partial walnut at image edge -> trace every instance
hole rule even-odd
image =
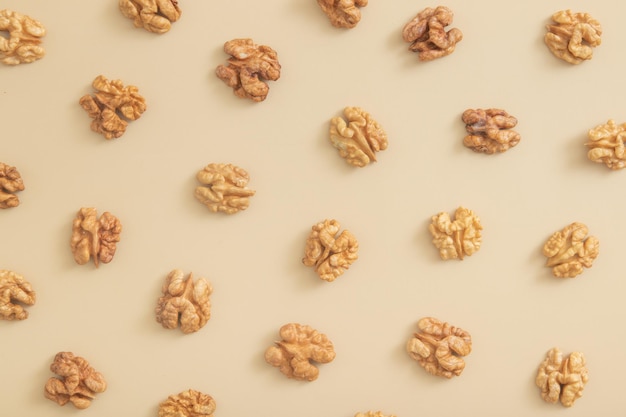
[[[234,214],[247,209],[250,203],[250,197],[255,196],[255,191],[247,187],[250,177],[247,171],[239,167],[232,164],[218,163],[211,163],[206,166],[196,174],[197,181],[201,184],[195,188],[194,195],[197,200],[204,205],[212,212],[222,212],[226,214]]]
[[[555,12],[552,16],[552,23],[546,26],[547,32],[543,39],[545,43],[554,56],[566,62],[576,65],[593,58],[593,49],[601,44],[602,29],[600,23],[588,13],[575,13],[568,9]]]
[[[42,23],[26,15],[8,9],[4,9],[0,11],[0,62],[12,66],[24,63],[31,63],[44,57],[45,53],[44,47],[40,46],[42,39],[46,34],[46,30]],[[8,37],[3,36],[1,32],[8,32]]]
[[[210,395],[191,389],[187,390],[175,395],[171,395],[164,401],[159,404],[158,417],[181,417],[185,416],[194,417],[212,417],[216,409],[216,402]]]
[[[20,203],[19,198],[15,193],[25,190],[25,186],[22,178],[18,170],[14,167],[1,162],[0,163],[0,209],[4,209],[17,207]]]
[[[118,5],[121,12],[125,17],[133,20],[133,23],[136,28],[142,28],[152,33],[161,34],[168,32],[171,28],[172,23],[178,21],[182,13],[177,0],[119,0]]]
[[[31,285],[24,277],[12,271],[6,270],[0,270],[0,320],[6,320],[10,321],[17,320],[24,320],[28,318],[29,312],[23,306],[34,306],[36,299],[36,294]]]
[[[302,260],[303,264],[314,268],[320,279],[329,282],[333,281],[344,273],[358,258],[359,243],[349,230],[344,230],[340,232],[341,226],[339,222],[333,219],[327,219],[312,226],[311,231],[305,245],[305,255]]]
[[[585,386],[589,379],[588,371],[583,353],[579,352],[574,352],[565,358],[562,352],[557,348],[552,348],[547,354],[545,359],[540,365],[536,376],[535,383],[541,390],[541,396],[546,402],[554,404],[560,401],[563,406],[568,407],[572,407],[577,399],[582,397]]]
[[[329,137],[332,144],[339,152],[339,155],[351,165],[358,167],[364,167],[377,160],[376,153],[387,149],[388,145],[388,139],[386,133],[377,121],[373,119],[369,113],[358,107],[345,107],[343,112],[345,119],[341,117],[335,117],[331,119],[329,133]]]
[[[327,16],[332,26],[339,28],[344,28],[348,29],[353,28],[358,24],[361,19],[361,12],[359,8],[367,6],[369,0],[317,0],[318,5]]]
[[[405,42],[410,43],[409,50],[413,52],[417,52],[419,60],[424,61],[429,61],[449,55],[455,50],[456,44],[463,39],[463,34],[458,28],[453,28],[446,32],[445,28],[452,23],[453,18],[453,14],[452,10],[444,6],[439,6],[433,9],[429,7],[421,11],[409,22],[404,27],[402,31],[402,37]]]
[[[456,259],[463,260],[465,256],[470,256],[477,252],[480,248],[482,243],[482,226],[479,217],[473,211],[463,207],[456,208],[453,219],[447,212],[441,212],[431,218],[431,223],[429,226],[429,230],[433,238],[432,241],[435,247],[439,250],[440,258],[444,260]]]
[[[107,263],[111,262],[116,252],[117,244],[120,240],[120,236],[122,229],[121,221],[109,212],[105,212],[98,218],[97,209],[90,207],[83,207],[77,213],[72,226],[72,234],[70,242],[70,246],[76,263],[82,265],[87,264],[91,258],[97,268],[102,263]]]
[[[599,241],[596,237],[588,236],[588,229],[585,224],[578,222],[573,222],[561,230],[556,232],[548,239],[543,248],[543,255],[547,257],[546,266],[551,268],[554,276],[560,278],[574,278],[583,272],[584,268],[590,268],[599,253]]]
[[[368,411],[364,413],[363,412],[359,412],[354,415],[354,417],[397,417],[394,415],[387,415],[380,411]]]
[[[461,118],[466,125],[466,130],[468,134],[463,140],[463,144],[475,152],[491,155],[497,153],[502,153],[517,145],[521,139],[520,134],[511,129],[517,125],[517,119],[501,109],[489,108],[491,109],[469,109],[464,111]]]
[[[601,163],[612,170],[618,170],[626,168],[626,149],[624,143],[626,140],[626,123],[618,124],[613,120],[609,119],[606,124],[599,125],[588,131],[588,137],[589,141],[584,144],[590,149],[587,153],[588,159],[596,163]]]
[[[52,377],[45,383],[44,396],[62,406],[71,403],[78,409],[84,409],[89,407],[96,396],[96,394],[104,392],[107,388],[107,384],[103,376],[92,367],[87,360],[70,352],[60,352],[55,355],[53,362],[50,366],[50,370],[58,376]]]

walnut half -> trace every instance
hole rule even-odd
[[[535,380],[536,384],[541,390],[541,396],[547,402],[552,403],[556,403],[560,400],[562,405],[566,407],[571,407],[577,399],[581,397],[585,386],[589,379],[584,356],[581,352],[573,352],[567,358],[563,358],[562,352],[557,348],[552,348],[547,354],[545,359],[540,366]]]
[[[81,208],[78,212],[73,222],[72,236],[70,244],[74,259],[79,265],[85,264],[93,257],[94,264],[98,267],[100,263],[108,263],[112,260],[116,250],[116,245],[120,240],[120,234],[122,230],[122,226],[119,220],[109,212],[105,212],[98,218],[96,208]]]
[[[545,36],[544,40],[550,51],[557,57],[571,64],[578,64],[586,60],[590,60],[593,55],[593,48],[601,44],[601,39],[602,29],[600,23],[587,13],[575,13],[570,10],[563,10],[557,12],[552,15],[552,19],[554,23],[546,26],[548,31]]]
[[[606,124],[601,125],[589,130],[588,134],[589,142],[584,144],[589,148],[587,155],[589,160],[599,163],[604,163],[609,169],[616,170],[626,168],[626,149],[624,143],[626,140],[626,123],[618,124],[613,120],[608,120]]]
[[[318,4],[326,15],[327,15],[332,25],[339,28],[352,28],[356,26],[361,19],[361,12],[359,8],[367,6],[369,0],[317,0]]]
[[[256,192],[246,187],[249,180],[249,174],[243,169],[231,164],[217,164],[213,163],[208,165],[202,170],[197,173],[196,178],[202,184],[196,187],[194,195],[196,199],[206,206],[213,212],[223,212],[227,214],[233,214],[248,208],[249,204],[249,200]]]
[[[463,144],[474,151],[488,154],[501,153],[517,145],[521,138],[518,132],[511,130],[517,123],[517,119],[501,109],[468,109],[462,115],[462,119],[465,124],[468,135],[463,139]]]
[[[53,362],[50,367],[51,371],[58,375],[49,379],[46,384],[44,393],[45,397],[53,401],[62,406],[70,402],[78,409],[84,409],[90,406],[97,393],[101,393],[105,391],[107,387],[105,379],[99,372],[95,371],[84,358],[77,356],[70,352],[60,352],[56,354]]]
[[[17,65],[23,63],[30,63],[42,58],[45,54],[44,48],[40,46],[42,37],[46,35],[46,30],[42,23],[30,17],[8,9],[0,10],[0,32],[8,31],[8,38],[0,34],[0,62],[9,65]]]
[[[20,174],[15,167],[0,162],[0,209],[16,207],[19,205],[19,199],[16,194],[16,193],[25,189],[23,181]]]
[[[344,273],[354,261],[358,260],[358,241],[349,231],[345,230],[339,233],[340,227],[339,221],[327,219],[312,226],[310,234],[306,242],[305,251],[305,255],[302,261],[304,265],[314,267],[320,278],[329,282],[333,281]]]
[[[375,411],[377,412],[371,411],[369,411],[365,413],[360,412],[354,415],[356,416],[353,417],[397,417],[394,415],[388,415],[384,414],[380,411]]]
[[[405,25],[402,32],[403,41],[410,43],[409,51],[418,52],[418,58],[422,61],[428,61],[451,54],[455,49],[457,43],[463,39],[463,34],[459,29],[453,28],[446,32],[445,27],[451,24],[453,19],[453,14],[452,10],[444,6],[439,6],[434,9],[429,7],[419,12],[415,18]]]
[[[564,228],[560,231],[555,232],[547,241],[543,248],[543,253],[548,259],[545,266],[551,267],[554,276],[561,278],[566,277],[571,278],[575,277],[583,272],[583,267],[590,268],[593,262],[599,253],[599,240],[592,236],[588,236],[588,229],[586,225],[578,222],[574,222]]]
[[[482,237],[481,233],[482,227],[480,220],[471,210],[460,206],[455,212],[455,217],[453,221],[447,212],[442,212],[432,217],[432,221],[428,228],[433,238],[433,243],[439,250],[440,256],[442,260],[457,259],[462,260],[466,256],[470,256],[479,250],[481,245]]]
[[[214,400],[211,396],[192,389],[190,389],[175,395],[171,395],[166,400],[159,404],[158,417],[212,417],[216,409],[216,404]]]
[[[28,311],[23,308],[23,305],[31,306],[35,303],[36,295],[32,288],[31,284],[25,280],[22,276],[14,272],[6,270],[0,270],[0,319],[5,320],[24,320],[29,316]]]
[[[150,32],[160,34],[168,32],[171,28],[171,24],[179,19],[181,15],[181,11],[176,0],[119,0],[119,8],[123,15],[133,20],[134,27],[143,28]]]
[[[358,107],[346,107],[343,112],[348,123],[341,117],[335,117],[331,119],[330,128],[330,140],[334,147],[339,150],[340,156],[346,160],[349,164],[360,167],[364,167],[370,163],[376,161],[376,153],[387,148],[388,144],[387,135],[378,122],[373,119],[369,113]]]

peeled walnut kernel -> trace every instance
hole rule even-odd
[[[196,187],[195,192],[196,199],[206,206],[213,212],[223,212],[227,214],[233,214],[248,208],[249,204],[249,198],[255,194],[255,191],[247,188],[246,186],[250,178],[248,173],[243,169],[231,164],[217,164],[213,163],[208,165],[202,170],[197,173],[196,178],[202,185]]]
[[[6,270],[0,270],[0,319],[5,320],[23,320],[29,317],[28,311],[23,308],[23,305],[30,306],[35,304],[36,295],[32,288],[31,284],[25,280],[22,276],[14,272]]]
[[[417,325],[419,330],[408,342],[406,347],[408,354],[431,374],[448,378],[460,375],[466,366],[463,358],[471,352],[472,343],[471,336],[467,331],[431,317],[426,317],[419,320]]]
[[[587,153],[588,158],[594,162],[603,163],[609,168],[613,170],[622,169],[626,167],[626,152],[624,142],[626,139],[626,123],[617,125],[614,120],[609,120],[606,124],[597,126],[588,132],[588,137],[590,141],[584,144],[591,149]]]
[[[109,212],[105,212],[98,218],[96,208],[81,208],[78,212],[73,222],[73,228],[70,244],[75,261],[80,265],[86,264],[92,257],[96,267],[101,263],[108,263],[112,260],[116,250],[116,243],[120,241],[120,234],[122,230],[122,226],[119,220]]]
[[[339,234],[340,226],[339,222],[333,219],[328,221],[328,219],[314,225],[306,242],[305,251],[305,256],[302,261],[304,265],[314,267],[320,278],[326,281],[331,282],[344,273],[354,261],[358,260],[358,243],[356,239],[349,231],[345,230]]]
[[[386,415],[384,414],[380,411],[372,412],[374,411],[369,411],[365,413],[358,412],[360,413],[355,414],[355,416],[353,417],[397,417],[394,415]]]
[[[373,119],[369,113],[358,107],[346,107],[343,112],[347,122],[341,117],[336,117],[331,119],[330,128],[330,140],[334,147],[339,150],[339,155],[349,163],[354,166],[363,167],[372,162],[376,162],[376,157],[375,153],[386,149],[388,145],[387,135],[380,125]]]
[[[333,345],[326,335],[320,333],[309,326],[294,323],[290,323],[281,327],[280,332],[281,341],[276,342],[275,345],[268,348],[265,353],[265,359],[268,364],[279,368],[281,372],[289,378],[306,381],[312,381],[318,378],[319,369],[310,362],[325,363],[330,363],[335,357],[335,353]]]
[[[332,25],[341,28],[352,28],[356,26],[361,19],[361,12],[359,8],[367,6],[369,0],[317,0],[318,4],[326,15],[327,15]]]
[[[488,154],[501,153],[518,144],[521,138],[518,133],[510,129],[516,126],[518,120],[502,109],[468,109],[462,114],[462,119],[465,124],[468,134],[464,139],[463,144],[474,151]]]
[[[593,262],[599,253],[599,240],[592,236],[588,236],[588,229],[586,225],[575,221],[563,229],[554,233],[548,240],[543,248],[543,254],[548,258],[546,266],[552,267],[553,275],[561,278],[566,277],[571,278],[575,277],[583,272],[583,267],[590,268]]]
[[[593,48],[601,44],[601,39],[602,29],[600,23],[587,13],[575,13],[570,10],[564,10],[556,12],[551,16],[554,23],[546,26],[548,33],[545,34],[544,40],[549,49],[556,57],[565,61],[571,64],[578,64],[586,60],[591,60],[593,53]]]
[[[70,402],[78,409],[84,409],[90,406],[97,393],[101,393],[105,391],[107,387],[105,379],[99,372],[95,371],[84,358],[77,356],[70,352],[60,352],[56,354],[53,362],[50,367],[51,371],[58,375],[49,379],[46,384],[44,393],[45,397],[53,401],[62,406]]]
[[[581,352],[574,352],[564,359],[561,351],[557,348],[552,348],[548,353],[546,359],[541,363],[536,378],[536,384],[541,390],[541,396],[547,402],[552,403],[556,403],[560,400],[562,405],[566,407],[571,407],[577,399],[581,397],[585,386],[589,379],[584,356]]]
[[[15,193],[25,190],[25,187],[20,174],[15,167],[0,162],[0,209],[16,207],[19,205],[19,199]]]
[[[172,23],[178,20],[182,14],[177,0],[119,0],[119,8],[123,15],[128,18],[133,19],[134,26],[138,28],[143,28],[150,32],[161,34],[169,31]]]
[[[159,410],[158,417],[212,417],[216,409],[216,404],[214,400],[211,396],[192,389],[170,396],[169,395],[168,399],[159,404]]]
[[[455,49],[457,43],[463,39],[463,34],[459,29],[453,28],[446,32],[445,27],[451,24],[453,19],[453,12],[448,8],[444,6],[439,6],[434,9],[429,7],[418,13],[416,17],[404,26],[402,34],[403,40],[411,44],[409,50],[414,52],[418,52],[418,58],[423,61],[428,61],[451,54]]]
[[[17,65],[23,63],[30,63],[42,58],[45,54],[44,48],[40,46],[42,37],[46,35],[46,30],[42,23],[30,17],[8,9],[0,10],[0,32],[8,32],[8,37],[0,35],[0,62],[9,65]]]
[[[157,302],[156,313],[156,319],[164,328],[171,329],[175,329],[180,325],[181,330],[185,333],[192,333],[201,329],[208,321],[211,315],[210,311],[211,307],[209,298],[212,292],[212,287],[205,278],[199,278],[194,281],[191,272],[185,279],[183,271],[176,269],[169,273],[162,288],[162,295]]]
[[[441,259],[445,260],[454,259],[462,260],[466,256],[470,256],[480,249],[482,237],[481,234],[482,226],[478,217],[470,210],[460,206],[455,212],[455,220],[451,219],[448,213],[442,212],[432,217],[432,222],[429,226],[429,230],[433,237],[433,243],[439,250]]]
[[[243,38],[230,40],[224,44],[224,52],[232,56],[228,60],[228,65],[219,65],[216,70],[216,76],[233,89],[235,95],[241,98],[248,98],[256,102],[264,101],[269,93],[269,87],[265,81],[275,81],[279,79],[281,67],[276,51],[268,46],[255,44],[252,39]]]

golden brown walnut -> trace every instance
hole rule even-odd
[[[550,51],[557,57],[571,64],[578,64],[586,60],[591,60],[593,53],[593,48],[601,44],[601,39],[602,29],[600,23],[587,13],[575,13],[570,10],[563,10],[557,12],[552,15],[552,19],[554,23],[546,26],[548,33],[545,34],[544,40]]]
[[[205,278],[199,278],[194,281],[191,273],[185,278],[183,271],[176,269],[169,273],[162,288],[162,295],[157,302],[156,313],[156,319],[164,328],[171,329],[175,329],[180,325],[181,330],[185,333],[192,333],[198,331],[207,323],[211,315],[210,310],[211,306],[209,298],[212,292],[212,287]]]
[[[536,378],[536,384],[541,390],[541,396],[547,402],[552,403],[556,403],[560,400],[562,405],[566,407],[571,407],[577,399],[582,396],[584,387],[588,380],[588,372],[584,355],[580,352],[574,352],[564,359],[561,351],[557,348],[552,348],[548,353],[546,358],[540,365]]]
[[[609,168],[613,170],[622,169],[626,167],[626,152],[624,142],[626,139],[626,123],[617,125],[614,120],[608,120],[606,124],[601,125],[589,130],[588,135],[589,140],[585,145],[590,148],[587,155],[592,162],[603,163]]]
[[[269,85],[264,81],[275,81],[279,79],[281,67],[276,51],[268,46],[255,44],[252,39],[243,38],[230,40],[224,44],[224,52],[230,55],[227,65],[219,65],[216,70],[216,76],[233,89],[235,95],[241,98],[248,98],[256,102],[265,100],[269,92]]]
[[[332,343],[325,334],[320,333],[309,326],[295,323],[290,323],[280,327],[280,336],[282,340],[275,343],[275,345],[268,348],[265,353],[265,359],[268,364],[279,368],[281,372],[289,378],[306,381],[312,381],[317,379],[319,374],[319,369],[310,362],[325,363],[330,363],[335,357],[335,351]]]
[[[464,139],[463,144],[474,151],[487,154],[501,153],[518,144],[521,138],[519,134],[511,129],[517,125],[517,119],[501,109],[468,109],[462,115],[462,119],[465,124],[468,134]]]
[[[367,6],[369,0],[316,0],[323,11],[328,17],[333,26],[341,28],[352,28],[357,25],[361,18],[361,12],[359,8]]]
[[[419,320],[417,325],[419,330],[408,342],[406,347],[408,354],[431,374],[448,378],[460,375],[466,366],[463,357],[470,353],[472,344],[471,336],[467,331],[431,317],[426,317]]]
[[[358,243],[356,239],[349,231],[345,230],[339,233],[340,227],[340,223],[333,219],[329,220],[328,219],[318,223],[313,226],[305,245],[305,255],[302,261],[304,265],[314,267],[320,278],[328,282],[332,282],[338,277],[342,275],[358,257]]]
[[[243,169],[231,164],[219,164],[211,163],[202,170],[197,173],[196,178],[202,185],[196,187],[194,195],[198,201],[205,205],[213,212],[223,212],[227,214],[234,214],[249,207],[249,198],[255,194],[255,191],[246,187],[249,180],[249,174]]]
[[[375,153],[386,149],[388,145],[387,135],[380,125],[373,119],[369,113],[358,107],[346,107],[343,112],[347,122],[341,117],[335,117],[331,119],[330,128],[330,140],[334,147],[339,150],[339,155],[352,165],[359,167],[363,167],[372,162],[376,162],[376,157]]]
[[[463,207],[458,207],[455,212],[455,217],[453,221],[448,213],[442,212],[436,215],[431,218],[432,222],[429,226],[429,230],[433,237],[433,243],[439,250],[441,259],[445,260],[454,259],[463,260],[464,256],[470,256],[480,249],[482,237],[481,234],[482,226],[478,217],[470,210]]]
[[[583,272],[583,267],[590,268],[593,262],[599,253],[599,240],[592,236],[588,236],[588,229],[586,225],[578,222],[574,222],[561,230],[554,233],[545,244],[543,248],[543,254],[548,258],[546,266],[552,267],[553,275],[562,278],[564,277],[571,278],[575,277]]]
[[[42,37],[46,35],[46,29],[40,22],[30,17],[8,9],[0,10],[0,32],[8,32],[8,37],[0,35],[0,61],[8,65],[17,65],[23,63],[30,63],[42,58],[45,54],[44,48],[40,46]]]
[[[121,80],[109,80],[100,74],[94,80],[92,85],[96,92],[92,95],[86,94],[78,101],[81,106],[93,120],[91,124],[91,130],[102,135],[107,139],[112,139],[121,137],[125,132],[129,121],[137,120],[146,111],[146,106],[145,99],[139,94],[137,86],[124,86]]]
[[[445,27],[451,24],[453,19],[453,12],[448,8],[444,6],[439,6],[434,9],[429,7],[418,13],[416,17],[404,26],[402,36],[404,41],[410,43],[409,50],[414,52],[418,52],[418,58],[423,61],[428,61],[448,55],[454,52],[457,43],[461,41],[463,37],[462,33],[458,28],[453,28],[446,32]]]
[[[29,317],[28,311],[24,309],[22,305],[32,306],[35,303],[36,295],[32,288],[31,284],[25,280],[22,276],[14,272],[6,270],[0,270],[0,319],[5,320],[23,320]]]
[[[168,396],[168,399],[160,403],[158,417],[212,417],[216,409],[216,404],[212,396],[190,389],[175,395]]]
[[[52,377],[46,382],[44,396],[62,406],[70,402],[78,409],[84,409],[90,406],[97,393],[105,392],[107,385],[103,376],[93,368],[90,365],[84,358],[77,356],[70,352],[60,352],[55,355],[54,360],[50,367],[51,371],[58,375],[58,377]]]
[[[181,15],[181,11],[176,0],[119,0],[119,9],[125,17],[132,19],[135,27],[142,28],[154,33],[161,34],[167,32],[171,29],[171,24],[179,19]]]
[[[353,417],[397,417],[394,415],[386,415],[379,411],[373,412],[375,411],[369,411],[365,413],[358,412],[360,413],[355,414],[355,416]]]
[[[119,220],[109,212],[105,212],[98,218],[96,208],[81,208],[78,212],[73,222],[73,226],[72,235],[70,243],[75,262],[81,265],[86,264],[92,257],[96,268],[101,263],[108,263],[112,260],[116,250],[116,243],[120,241],[120,234],[122,230],[122,226]]]
[[[0,209],[16,207],[19,205],[19,199],[15,193],[24,190],[25,188],[23,181],[20,174],[15,167],[0,162]]]

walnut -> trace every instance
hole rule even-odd
[[[56,354],[53,362],[49,369],[60,377],[52,377],[46,382],[44,396],[62,406],[70,402],[78,409],[84,409],[90,406],[92,401],[97,393],[103,393],[106,389],[107,385],[102,374],[94,370],[84,358],[77,356],[70,352],[60,352]]]
[[[578,64],[586,60],[591,60],[593,53],[593,48],[601,44],[601,39],[602,29],[600,23],[594,19],[587,13],[574,13],[570,10],[557,11],[551,16],[554,23],[546,26],[548,33],[545,34],[544,40],[550,51],[557,57],[571,64]]]
[[[169,273],[162,288],[162,295],[157,302],[156,313],[156,319],[164,328],[171,329],[177,328],[179,324],[182,331],[187,334],[198,331],[205,325],[210,318],[210,310],[211,306],[209,298],[212,292],[212,288],[205,278],[199,278],[194,281],[191,272],[185,279],[183,271],[176,269]]]
[[[122,230],[122,226],[119,220],[109,212],[105,212],[98,218],[96,208],[81,208],[78,212],[73,222],[73,228],[70,244],[76,263],[82,265],[87,263],[92,256],[96,267],[101,263],[108,263],[112,260],[116,250],[116,243],[120,241],[120,234]]]
[[[319,369],[311,363],[313,361],[319,363],[330,363],[336,356],[332,343],[325,334],[320,333],[309,326],[294,323],[290,323],[280,327],[280,336],[283,340],[276,342],[275,345],[268,348],[265,353],[265,359],[268,364],[279,368],[281,372],[289,378],[306,381],[312,381],[318,379]]]
[[[23,181],[20,174],[15,167],[0,162],[0,209],[3,209],[15,207],[19,205],[19,199],[15,194],[16,192],[23,191],[25,188]]]
[[[358,412],[360,413],[355,414],[355,416],[353,417],[397,417],[394,415],[388,415],[388,416],[384,414],[380,411],[372,412],[374,411],[369,411],[365,413]]]
[[[112,139],[121,137],[125,132],[129,121],[137,120],[143,113],[146,109],[145,99],[138,92],[138,88],[134,86],[124,86],[121,80],[116,80],[110,81],[101,74],[94,79],[92,85],[96,92],[92,95],[85,95],[79,100],[79,104],[86,110],[89,115],[93,120],[91,124],[91,130],[101,134],[107,139]]]
[[[219,65],[216,70],[216,76],[233,89],[235,95],[241,98],[248,98],[256,102],[265,100],[269,92],[269,87],[264,80],[277,81],[280,77],[281,66],[278,61],[277,53],[268,46],[254,44],[253,39],[233,39],[224,44],[224,51],[232,57],[228,59],[228,65]]]
[[[444,6],[439,6],[436,8],[427,8],[418,13],[416,17],[404,26],[402,34],[403,40],[411,44],[409,50],[414,52],[418,52],[418,58],[423,61],[428,61],[451,54],[455,50],[456,44],[462,40],[463,36],[462,32],[458,28],[453,28],[446,32],[445,27],[451,24],[453,19],[453,12],[448,8]]]
[[[305,255],[302,261],[306,266],[313,266],[320,278],[330,283],[345,272],[354,261],[358,260],[358,243],[356,239],[349,231],[345,230],[339,234],[340,226],[339,221],[327,219],[314,225],[306,242],[305,251]]]
[[[474,151],[488,154],[501,153],[518,144],[521,138],[518,133],[510,129],[516,126],[518,120],[502,109],[468,109],[462,115],[462,119],[465,124],[468,134],[464,139],[463,144]]]
[[[42,58],[45,54],[44,48],[40,46],[41,39],[46,33],[45,27],[38,21],[30,17],[8,9],[0,10],[0,32],[8,32],[8,37],[0,35],[0,61],[8,65],[17,65],[23,63],[30,63]]]
[[[216,404],[213,398],[206,394],[190,389],[175,395],[168,396],[168,399],[159,404],[159,410],[158,417],[212,417],[216,408]]]
[[[587,155],[590,160],[594,162],[603,163],[609,168],[613,170],[622,169],[626,167],[626,153],[624,143],[626,139],[626,123],[617,125],[614,120],[609,120],[606,124],[597,126],[588,132],[588,137],[591,141],[585,144],[590,149]]]
[[[364,7],[368,5],[368,0],[316,0],[323,11],[328,17],[333,26],[341,28],[352,28],[357,25],[361,18],[361,13],[359,7]]]
[[[35,303],[36,295],[32,288],[31,284],[25,280],[22,276],[14,272],[6,270],[0,270],[0,319],[7,320],[23,320],[29,317],[28,311],[25,310],[22,305],[32,306]]]
[[[206,206],[213,212],[223,212],[227,214],[233,214],[248,208],[249,204],[249,198],[255,194],[255,191],[247,188],[246,186],[249,180],[249,174],[243,169],[231,164],[217,164],[213,163],[208,165],[202,170],[197,173],[196,178],[202,184],[195,189],[195,195],[196,199]]]
[[[172,23],[178,20],[182,14],[177,0],[119,0],[119,8],[123,15],[128,18],[133,19],[134,26],[138,28],[142,27],[150,32],[161,34],[169,31]]]
[[[546,358],[540,365],[536,378],[536,384],[541,390],[541,396],[546,402],[555,403],[560,400],[562,405],[566,407],[571,407],[576,400],[582,396],[584,387],[588,380],[588,372],[584,355],[580,352],[574,352],[564,359],[561,351],[557,348],[552,348],[548,353]]]
[[[459,376],[465,368],[465,362],[462,357],[467,356],[471,351],[472,342],[471,336],[467,331],[430,317],[426,317],[419,320],[417,325],[420,332],[414,334],[414,337],[409,340],[406,347],[410,357],[414,359],[432,375],[450,378],[455,375]]]
[[[575,277],[583,272],[583,267],[590,268],[593,262],[599,253],[599,243],[598,239],[592,236],[587,236],[588,232],[587,226],[578,222],[574,222],[564,228],[560,231],[555,232],[548,240],[543,247],[543,254],[548,258],[546,266],[552,267],[553,275],[560,278],[567,277],[571,278]]]
[[[439,250],[441,259],[445,260],[452,259],[456,259],[463,260],[464,256],[470,256],[480,249],[481,241],[481,234],[482,226],[478,217],[470,210],[460,206],[455,212],[455,219],[452,221],[448,213],[442,212],[432,217],[432,222],[429,226],[429,230],[433,237],[433,243]]]
[[[360,108],[356,107],[346,107],[343,112],[348,123],[341,117],[336,117],[331,119],[330,128],[330,140],[334,147],[339,150],[339,155],[352,165],[360,167],[364,167],[371,162],[376,162],[376,158],[375,153],[386,149],[388,145],[388,140],[385,132],[379,124],[367,112]]]

